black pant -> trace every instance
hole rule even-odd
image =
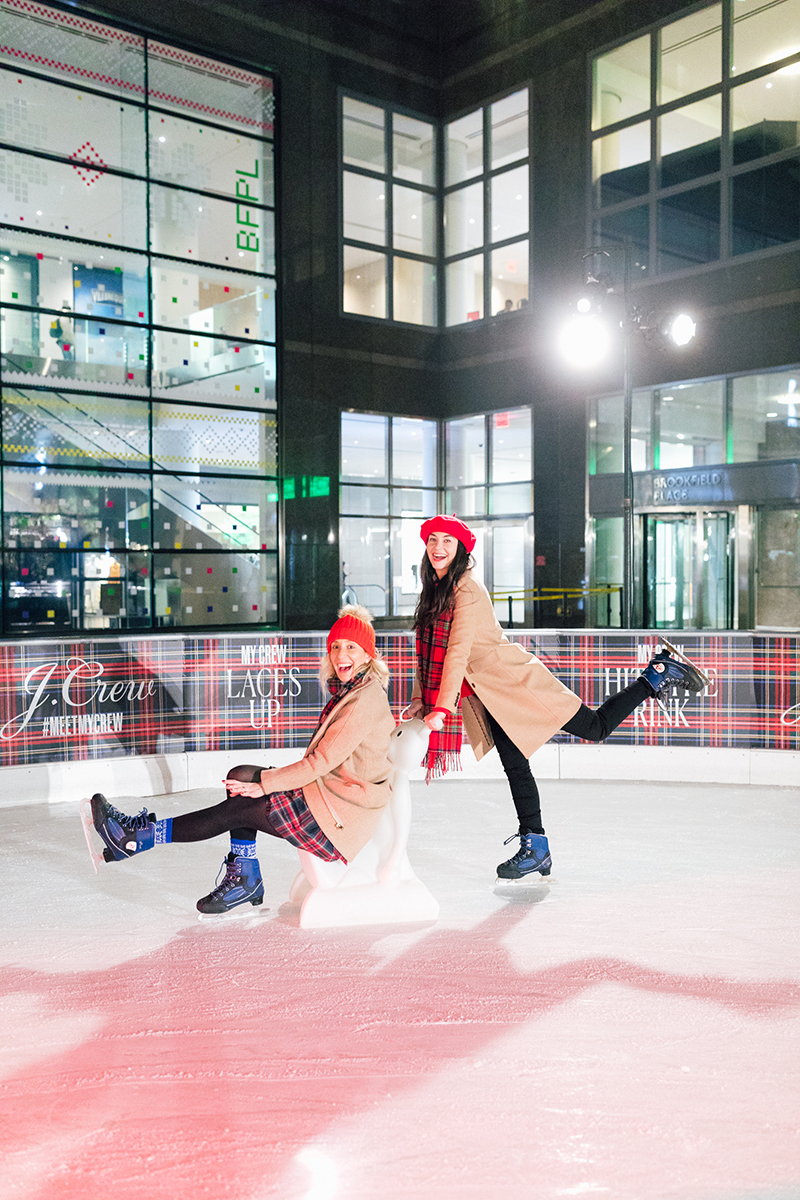
[[[544,834],[541,817],[539,792],[527,758],[512,741],[488,710],[487,714],[496,747],[509,783],[520,826],[536,834]],[[644,701],[653,695],[652,689],[643,679],[639,679],[609,698],[595,711],[582,703],[575,715],[562,727],[564,731],[588,741],[601,742]]]
[[[212,807],[175,817],[172,824],[172,842],[189,842],[208,839],[229,831],[233,839],[241,841],[255,841],[257,830],[280,838],[269,819],[269,805],[263,796],[255,799],[243,796],[230,796],[222,802]],[[228,778],[246,782],[260,782],[261,772],[267,768],[247,764],[235,767],[228,774]]]

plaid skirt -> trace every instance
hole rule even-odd
[[[286,840],[299,849],[305,850],[324,861],[346,861],[320,828],[307,805],[302,789],[291,789],[287,791],[270,792],[266,794],[267,813],[271,824],[279,837]]]

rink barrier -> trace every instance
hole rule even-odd
[[[604,746],[550,744],[539,750],[530,762],[538,780],[585,780],[792,787],[800,791],[800,752],[763,750],[617,746],[612,756]],[[4,768],[1,772],[0,808],[39,803],[77,802],[81,797],[99,790],[111,798],[155,796],[218,786],[222,797],[222,780],[230,768],[242,760],[240,753],[214,751],[130,759],[92,760]],[[504,780],[498,757],[493,753],[477,763],[468,745],[462,749],[462,770],[431,786],[456,786],[461,779]],[[297,760],[298,750],[270,750],[264,758],[265,765],[281,766]],[[410,774],[411,782],[423,781],[425,772],[420,769]]]
[[[5,785],[0,805],[59,799],[104,789],[113,795],[156,795],[215,783],[228,767],[258,752],[261,762],[295,761],[312,735],[324,698],[316,675],[327,635],[318,633],[179,635],[0,643],[0,767]],[[657,779],[798,786],[800,781],[800,634],[775,631],[715,634],[671,632],[670,638],[711,676],[711,686],[700,695],[672,694],[664,711],[650,699],[600,746],[586,744],[561,733],[534,757],[535,772],[542,778]],[[659,643],[654,632],[515,630],[508,636],[539,656],[552,671],[593,707],[637,677]],[[404,633],[378,633],[377,644],[391,670],[390,702],[397,718],[410,697],[414,670],[414,636]],[[495,754],[476,765],[467,745],[462,753],[468,775],[490,778],[500,770]]]

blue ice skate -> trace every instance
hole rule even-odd
[[[535,834],[528,830],[520,830],[519,834],[512,835],[504,844],[508,844],[519,837],[520,843],[519,850],[508,860],[497,867],[497,880],[518,880],[537,872],[544,876],[550,876],[552,861],[546,836]]]
[[[711,681],[697,666],[669,642],[662,638],[662,650],[653,657],[641,676],[651,687],[656,697],[660,699],[660,693],[673,685],[694,693],[700,693]]]
[[[255,907],[263,902],[264,892],[258,859],[237,856],[231,851],[223,861],[220,876],[224,871],[224,877],[210,893],[198,901],[196,906],[201,915],[221,915],[242,904],[249,903]]]
[[[106,862],[120,861],[135,854],[152,848],[155,841],[155,823],[152,815],[145,809],[135,816],[126,815],[118,810],[108,802],[102,794],[96,793],[91,798],[91,809],[94,828],[107,847],[102,854]]]

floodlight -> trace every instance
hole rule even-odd
[[[601,310],[609,290],[603,283],[595,279],[591,278],[584,283],[575,306],[579,313],[587,313]]]
[[[678,347],[682,347],[688,344],[694,337],[696,333],[696,324],[692,317],[685,313],[679,313],[669,319],[667,334],[668,338]]]
[[[568,319],[562,329],[559,338],[559,349],[562,357],[577,368],[590,368],[599,364],[609,353],[612,337],[608,323],[597,315],[582,313]]]
[[[647,343],[659,349],[667,349],[671,347],[684,347],[694,338],[696,331],[696,324],[693,318],[686,313],[670,311],[652,311],[645,316],[635,310],[632,314],[632,324],[644,337]]]

